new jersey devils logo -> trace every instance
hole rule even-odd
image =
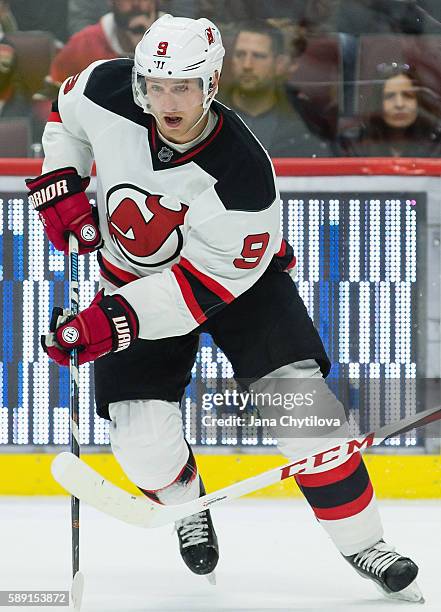
[[[188,206],[182,203],[176,197],[151,194],[133,185],[126,184],[116,186],[107,193],[107,210],[109,231],[114,243],[122,253],[124,257],[137,266],[148,267],[155,267],[163,265],[176,258],[182,248],[183,240],[181,229]]]

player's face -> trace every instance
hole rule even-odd
[[[403,74],[392,77],[385,82],[383,93],[383,119],[388,126],[397,129],[405,129],[409,127],[416,121],[418,113],[418,102],[416,92],[411,79],[407,76]]]
[[[237,86],[245,92],[256,92],[273,85],[277,74],[277,60],[272,50],[271,39],[265,34],[242,31],[237,37],[232,60],[232,65],[233,75]]]
[[[174,142],[183,144],[197,137],[203,130],[206,124],[206,120],[198,122],[203,113],[203,98],[202,81],[198,79],[170,79],[150,78],[146,77],[146,91],[152,112],[158,122],[161,133],[168,139]]]

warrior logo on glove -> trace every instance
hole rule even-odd
[[[89,307],[75,316],[66,315],[66,311],[59,307],[55,307],[52,314],[49,333],[41,337],[42,348],[49,356],[60,365],[69,365],[69,353],[75,348],[78,349],[78,357],[79,365],[99,358],[111,352],[116,352],[127,349],[138,336],[139,324],[136,314],[129,303],[121,296],[117,294],[105,296],[102,289],[96,296]]]
[[[40,189],[35,190],[32,195],[29,196],[29,202],[33,205],[34,209],[39,210],[44,204],[49,205],[50,202],[56,198],[61,199],[59,198],[68,194],[68,188],[66,180],[60,180]]]
[[[110,190],[107,195],[107,211],[109,232],[115,244],[127,259],[138,266],[153,267],[164,265],[177,257],[183,245],[183,239],[181,230],[188,207],[177,199],[170,196],[155,195],[127,183],[126,185],[118,185]]]
[[[89,183],[89,179],[80,177],[76,169],[72,167],[66,167],[42,175],[34,179],[27,179],[26,184],[30,190],[29,197],[29,202],[38,213],[43,224],[48,238],[56,249],[63,251],[67,254],[69,233],[73,233],[77,237],[79,245],[79,254],[88,253],[102,247],[102,241],[98,226],[98,221],[96,208],[92,207],[84,191]]]

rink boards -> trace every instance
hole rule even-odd
[[[440,382],[440,300],[441,162],[428,160],[346,160],[280,160],[275,164],[284,205],[283,225],[287,236],[300,254],[298,286],[338,371],[336,376],[340,381],[348,376],[365,381],[377,373],[382,382],[389,376],[412,381],[400,389],[401,397],[393,391],[379,413],[370,411],[362,431],[367,431],[379,422],[389,422],[424,407],[429,391],[422,392],[411,382],[422,378]],[[0,356],[0,494],[23,495],[62,494],[49,473],[50,454],[38,454],[48,443],[56,451],[68,442],[67,382],[48,368],[47,358],[39,353],[38,336],[46,327],[50,304],[63,298],[63,257],[37,242],[42,231],[31,213],[28,220],[37,227],[32,247],[27,253],[24,226],[28,212],[21,186],[24,176],[38,175],[37,160],[3,168],[0,187],[13,198],[4,200],[2,246],[19,255],[2,269],[3,281],[2,317],[3,352]],[[441,498],[441,456],[417,454],[439,452],[439,435],[424,436],[420,433],[395,440],[387,455],[371,455],[366,458],[379,498]],[[209,444],[211,454],[202,453],[197,460],[209,491],[284,463],[274,447],[268,446],[262,454],[236,454],[243,443],[235,431],[217,431],[216,436],[200,427],[196,404],[190,396],[184,408],[184,423],[190,444]],[[94,415],[89,369],[82,368],[81,442],[85,453],[88,445],[105,450],[108,438],[105,423]],[[133,491],[111,456],[102,452],[89,455],[87,460],[106,477]],[[221,372],[226,366],[208,344],[197,366],[196,376],[217,367]],[[267,497],[293,497],[301,495],[295,483],[287,482],[255,494]],[[85,266],[82,300],[85,306],[94,295],[97,271]],[[382,259],[384,226],[397,235],[397,248]],[[357,303],[358,325],[346,329],[344,305]],[[13,313],[23,312],[24,328],[13,331]],[[362,312],[376,312],[372,330],[362,322]],[[346,243],[355,245],[349,258],[341,259]],[[350,399],[358,401],[358,395],[351,392]],[[380,392],[387,398],[387,384]],[[337,292],[340,306],[335,308]]]
[[[441,498],[441,455],[366,455],[365,460],[374,485],[377,497],[385,499],[428,499]],[[60,486],[54,481],[50,473],[50,463],[54,456],[50,454],[0,454],[0,495],[59,495],[64,493]],[[203,453],[196,456],[197,463],[206,488],[210,492],[277,466],[287,462],[281,455],[225,454],[220,455]],[[125,489],[137,495],[138,491],[128,480],[111,454],[96,453],[82,456],[84,460],[105,477]],[[250,495],[250,497],[268,497],[277,498],[302,497],[294,479],[289,479]]]

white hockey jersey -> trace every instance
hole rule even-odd
[[[97,202],[100,230],[105,243],[98,256],[102,275],[132,306],[138,315],[140,338],[153,339],[186,334],[252,286],[263,273],[276,253],[284,254],[287,249],[280,232],[280,197],[276,188],[273,166],[266,152],[234,112],[215,101],[211,107],[217,116],[216,126],[206,139],[182,154],[161,139],[153,117],[143,112],[133,101],[131,80],[132,60],[119,59],[95,63],[63,84],[43,135],[44,157],[43,173],[72,165],[83,178],[89,176],[95,159],[97,172]]]

